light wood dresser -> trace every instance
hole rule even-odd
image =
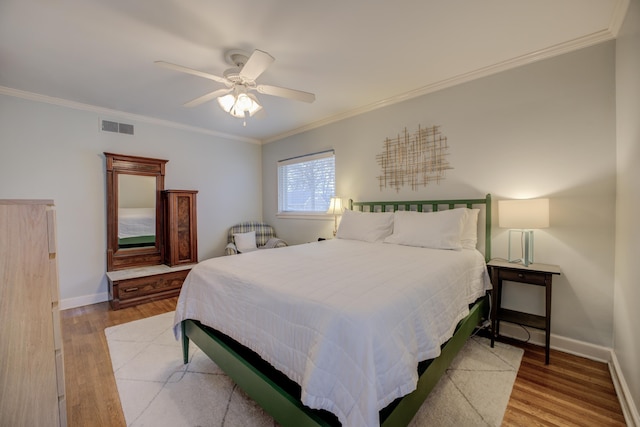
[[[59,298],[56,249],[55,212],[52,200],[0,200],[0,424],[10,426],[67,426],[62,342],[58,302]]]

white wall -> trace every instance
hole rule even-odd
[[[0,95],[0,198],[39,198],[54,199],[57,208],[59,276],[62,306],[66,307],[107,300],[106,263],[106,188],[104,151],[110,152],[167,159],[165,189],[198,189],[197,203],[199,259],[223,255],[228,227],[242,220],[261,219],[261,147],[256,144],[221,138],[174,128],[116,117],[102,117],[95,113],[29,100]],[[134,136],[99,131],[101,118],[135,124]]]
[[[330,148],[335,148],[337,194],[356,200],[400,200],[469,197],[480,197],[491,192],[495,198],[550,197],[551,228],[535,231],[535,261],[560,265],[564,274],[554,279],[552,318],[552,333],[601,346],[612,347],[613,312],[616,147],[615,122],[614,41],[564,55],[524,66],[367,113],[268,144],[263,147],[263,217],[275,227],[279,236],[295,244],[331,236],[333,221],[296,220],[277,218],[276,162],[280,159]],[[451,146],[449,160],[454,168],[448,171],[445,181],[416,191],[406,188],[397,193],[392,189],[379,189],[376,177],[380,172],[375,157],[381,150],[385,137],[394,137],[406,127],[411,132],[419,126],[440,125]],[[543,289],[514,284],[505,290],[505,306],[542,314]],[[507,230],[499,229],[494,215],[493,257],[507,257]]]
[[[640,417],[637,412],[640,407],[640,334],[637,329],[640,324],[640,265],[637,258],[638,250],[635,245],[640,239],[640,225],[637,220],[640,207],[640,115],[640,1],[631,1],[616,45],[617,145],[618,176],[617,181],[616,262],[614,304],[614,348],[616,357],[626,380],[629,394],[635,405],[635,423],[640,426]]]

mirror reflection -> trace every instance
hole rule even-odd
[[[121,173],[118,176],[118,193],[117,207],[118,223],[117,227],[118,233],[118,246],[120,249],[155,246],[156,238],[156,176],[133,175]]]

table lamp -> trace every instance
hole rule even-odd
[[[509,229],[508,262],[521,263],[526,267],[533,262],[533,229],[544,228],[549,227],[549,199],[545,198],[541,199],[507,200],[501,200],[498,202],[499,216],[499,227]],[[511,243],[513,234],[520,233],[521,241],[521,258],[515,259],[512,256]]]

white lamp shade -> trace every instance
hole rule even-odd
[[[329,208],[326,213],[329,214],[337,215],[341,215],[344,211],[344,206],[342,200],[342,198],[338,197],[332,197],[330,201],[330,205]]]
[[[501,200],[498,202],[499,216],[499,227],[513,229],[530,229],[545,228],[549,227],[549,199],[544,198],[542,199],[510,200]]]
[[[233,94],[229,94],[218,98],[218,102],[221,107],[225,112],[229,112],[235,103],[235,97]]]

